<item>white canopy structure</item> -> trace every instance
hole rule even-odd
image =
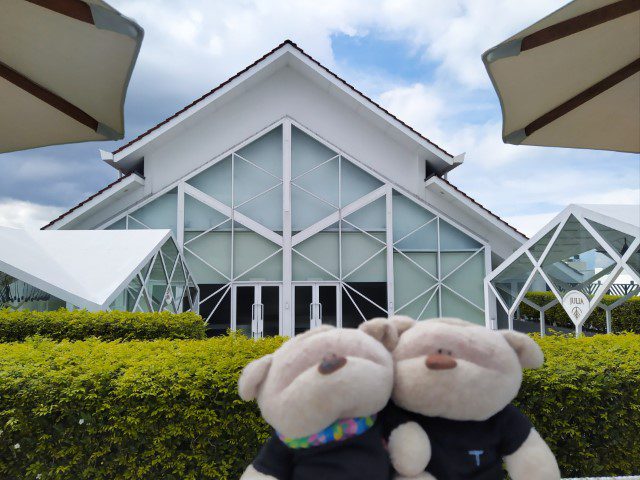
[[[557,303],[561,304],[575,325],[577,336],[581,333],[583,324],[596,307],[604,308],[607,320],[607,331],[611,332],[611,311],[631,297],[640,293],[640,205],[581,205],[571,204],[485,278],[485,287],[488,292],[492,292],[509,316],[509,328],[513,329],[513,317],[521,302],[525,302],[540,312],[541,332],[544,333],[544,312]],[[529,291],[552,291],[556,299],[546,305],[538,305],[528,300],[525,296]],[[609,291],[622,297],[613,304],[605,305],[600,301]]]
[[[197,310],[198,290],[172,238],[170,230],[52,231],[29,231],[0,227],[0,307],[46,310],[62,307],[83,308],[91,311],[111,309],[137,311],[170,311]]]

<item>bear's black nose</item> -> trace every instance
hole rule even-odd
[[[318,367],[318,370],[321,374],[326,375],[330,374],[338,370],[343,367],[347,363],[347,359],[342,356],[338,356],[334,354],[330,354],[323,357],[321,362]]]
[[[457,364],[456,360],[450,356],[441,354],[431,354],[433,355],[428,355],[425,362],[428,369],[435,370],[443,370],[455,368]]]

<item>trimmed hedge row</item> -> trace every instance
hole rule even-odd
[[[629,299],[624,303],[612,310],[612,332],[631,332],[640,333],[640,297],[635,296]],[[575,328],[573,323],[560,304],[556,304],[545,312],[545,322],[550,326],[566,327],[571,329]],[[604,309],[597,307],[588,318],[583,326],[584,330],[588,330],[601,333],[606,333],[606,317]],[[556,299],[552,292],[530,292],[526,294],[526,298],[538,305],[543,306]],[[520,303],[520,314],[529,319],[539,321],[539,312],[525,303]],[[620,296],[604,295],[602,303],[609,305],[621,298]]]
[[[103,342],[93,339],[81,342],[57,342],[35,338],[22,343],[0,344],[0,478],[41,479],[134,479],[143,478],[236,480],[269,434],[269,427],[261,420],[255,404],[241,401],[237,394],[236,379],[246,363],[279,347],[281,337],[254,341],[237,334],[205,340],[161,340],[150,342]],[[640,473],[640,334],[583,338],[549,337],[538,339],[548,358],[543,369],[527,372],[518,404],[526,412],[556,454],[565,477]]]
[[[202,318],[197,314],[190,312],[179,314],[172,314],[168,312],[154,313],[145,313],[118,311],[108,311],[91,312],[84,310],[71,311],[64,309],[42,312],[27,310],[19,310],[1,309],[0,314],[0,342],[24,341],[27,337],[38,335],[56,340],[81,340],[91,337],[97,337],[105,341],[116,340],[150,340],[163,338],[172,339],[205,339],[205,328]]]

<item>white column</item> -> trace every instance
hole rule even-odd
[[[508,313],[508,328],[509,330],[513,330],[513,317],[514,313],[513,312],[509,312],[511,313]]]
[[[387,184],[386,199],[386,242],[387,246],[386,255],[387,283],[387,304],[388,316],[393,315],[395,310],[394,295],[394,281],[393,258],[393,219],[392,196],[392,187]]]
[[[177,189],[177,239],[176,239],[180,252],[184,251],[183,250],[184,240],[184,207],[185,203],[184,194],[184,182],[179,182]]]
[[[484,251],[485,281],[483,281],[484,293],[485,324],[487,329],[497,329],[497,310],[496,299],[489,286],[489,282],[485,279],[492,272],[491,259],[491,247],[485,244]]]
[[[607,309],[605,310],[606,320],[606,329],[607,333],[611,333],[612,331],[612,313],[611,309]]]
[[[540,333],[542,337],[544,337],[546,332],[545,312],[544,310],[540,310],[539,314],[540,318]]]
[[[285,119],[283,123],[283,230],[283,259],[282,316],[282,324],[283,330],[280,334],[293,336],[294,332],[293,317],[292,292],[292,231],[291,208],[291,120]]]

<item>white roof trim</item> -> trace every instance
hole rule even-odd
[[[134,173],[131,173],[128,177],[106,189],[104,191],[72,210],[67,212],[63,217],[56,221],[51,225],[45,228],[45,230],[55,230],[60,229],[78,217],[86,213],[96,206],[131,186],[144,186],[145,182],[144,178],[141,177]]]
[[[267,67],[286,54],[293,56],[333,85],[358,102],[373,114],[383,119],[422,147],[426,149],[448,164],[453,165],[462,161],[463,157],[454,162],[454,158],[412,130],[406,125],[383,110],[362,94],[352,89],[289,43],[286,43],[266,56],[246,71],[235,77],[231,81],[203,99],[198,101],[188,109],[172,118],[164,124],[120,151],[113,154],[113,163],[117,163],[140,149],[232,90],[257,73]]]
[[[425,187],[431,190],[435,193],[439,193],[439,189],[464,204],[465,206],[484,218],[489,223],[520,243],[525,242],[528,237],[518,232],[507,224],[474,202],[437,176],[434,176],[425,181]]]

